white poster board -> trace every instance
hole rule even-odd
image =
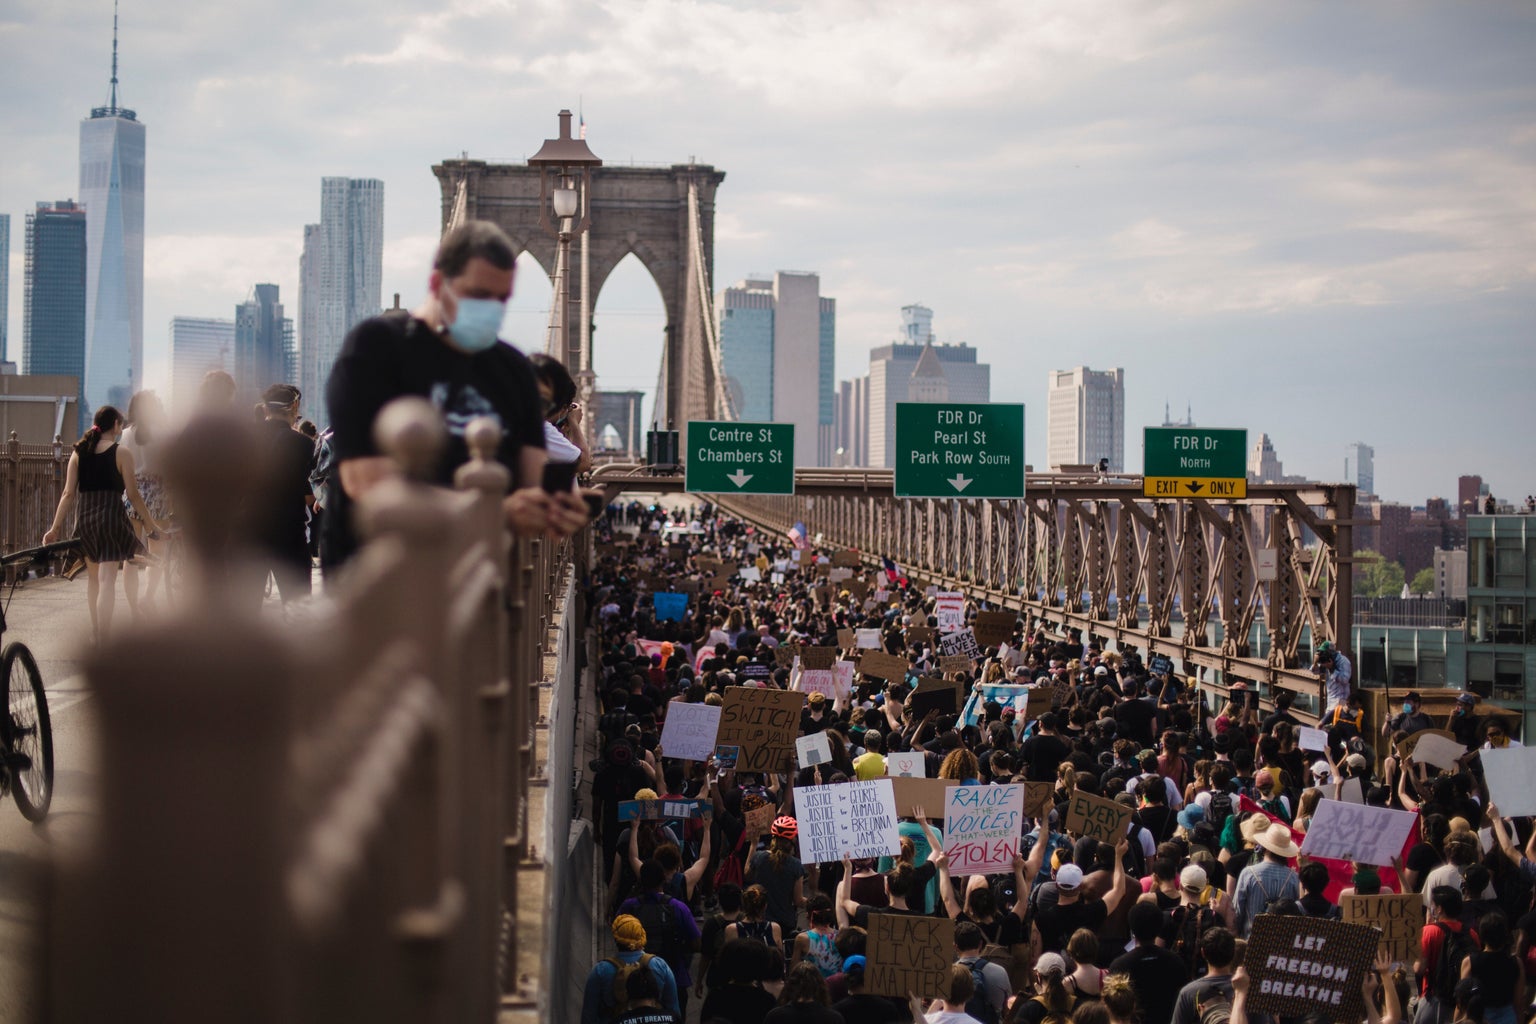
[[[877,628],[858,628],[855,635],[855,648],[860,649],[867,649],[878,650],[882,649],[881,638],[881,631]]]
[[[1414,761],[1445,769],[1455,769],[1462,756],[1466,754],[1466,747],[1455,740],[1427,731],[1414,746],[1412,757]]]
[[[823,693],[827,699],[835,702],[839,696],[837,675],[833,669],[805,669],[800,672],[795,688],[806,693]]]
[[[1013,861],[1019,850],[1026,787],[1021,784],[1008,785],[956,786],[947,791],[943,842],[951,874],[956,876],[997,873],[1012,870]]]
[[[1480,755],[1491,800],[1503,817],[1518,817],[1536,815],[1536,747],[1512,747],[1481,750]]]
[[[827,734],[823,731],[796,738],[796,748],[799,767],[803,769],[832,761],[830,745]]]
[[[882,778],[869,781],[795,788],[793,796],[799,831],[800,858],[804,864],[837,862],[846,853],[855,859],[897,855],[900,848],[894,792],[890,778]]]
[[[940,639],[940,653],[945,656],[956,656],[974,659],[980,657],[981,651],[971,628],[966,627],[944,635]]]
[[[1363,790],[1363,785],[1359,777],[1351,777],[1343,780],[1339,798],[1344,802],[1363,805],[1365,801]]]
[[[894,777],[911,777],[922,778],[926,777],[926,756],[920,752],[903,752],[886,755],[886,775]]]
[[[1354,861],[1380,866],[1390,866],[1393,858],[1401,854],[1417,817],[1417,813],[1323,798],[1319,803],[1301,845],[1302,851],[1313,857]]]
[[[936,594],[934,614],[937,618],[937,628],[942,633],[960,629],[965,625],[964,611],[965,603],[965,595],[957,592],[941,592]]]
[[[738,575],[743,582],[761,582],[761,573],[758,567],[754,566],[749,566],[740,568]]]
[[[717,705],[698,703],[671,702],[666,705],[666,715],[660,742],[666,756],[690,760],[704,761],[714,753],[722,708]]]
[[[841,697],[846,699],[851,690],[856,666],[855,662],[848,660],[838,660],[834,665],[833,671],[836,677],[838,691]]]
[[[1298,729],[1298,746],[1303,750],[1322,752],[1327,750],[1327,734],[1325,730],[1303,726]]]

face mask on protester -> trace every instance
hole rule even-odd
[[[505,314],[506,303],[497,299],[465,298],[454,295],[456,309],[453,321],[446,325],[447,332],[455,344],[467,352],[476,353],[488,350],[497,343],[499,331]],[[453,291],[445,288],[451,296]]]

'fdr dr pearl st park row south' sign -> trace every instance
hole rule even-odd
[[[685,443],[685,490],[690,493],[790,495],[794,493],[794,424],[699,421],[689,421]]]
[[[896,403],[894,492],[897,497],[934,498],[1021,498],[1025,496],[1024,409],[1023,404],[937,403]]]

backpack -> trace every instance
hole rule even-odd
[[[1171,912],[1173,931],[1172,951],[1183,960],[1192,978],[1197,976],[1203,963],[1203,959],[1199,951],[1199,938],[1204,931],[1214,923],[1214,912],[1208,907],[1192,907],[1182,904]]]
[[[678,916],[671,899],[663,894],[663,899],[655,900],[643,897],[637,900],[633,913],[643,926],[646,934],[645,952],[662,957],[670,965],[684,962],[689,952],[683,941]]]
[[[327,429],[316,438],[312,468],[308,478],[319,505],[327,509],[331,507],[329,486],[334,460],[334,451],[332,443],[333,430]]]
[[[1032,1001],[1040,1004],[1046,1011],[1039,1024],[1071,1024],[1071,1020],[1066,1014],[1056,1011],[1050,1010],[1045,998],[1041,996],[1035,996]]]
[[[1145,852],[1139,838],[1140,834],[1144,830],[1144,826],[1132,819],[1127,835],[1128,845],[1125,860],[1125,869],[1132,879],[1138,879],[1147,875],[1145,856]]]
[[[1435,926],[1443,932],[1444,940],[1433,971],[1433,976],[1429,991],[1437,998],[1442,1006],[1449,1007],[1454,1005],[1455,999],[1454,990],[1460,979],[1461,964],[1464,959],[1477,951],[1478,947],[1472,940],[1466,927],[1458,931],[1453,931],[1436,921]]]
[[[984,969],[988,961],[982,957],[976,957],[967,963],[965,959],[958,962],[968,967],[971,972],[974,992],[972,996],[965,1004],[965,1013],[983,1024],[999,1024],[999,1016],[988,995]]]
[[[746,836],[745,824],[733,849],[723,857],[713,877],[713,889],[717,892],[725,883],[733,884],[740,887],[744,880],[741,852]]]
[[[1213,792],[1206,814],[1206,819],[1219,834],[1221,828],[1234,811],[1234,802],[1231,794],[1223,789]]]
[[[628,1008],[628,993],[627,984],[629,976],[639,969],[650,969],[650,963],[653,957],[650,953],[642,953],[640,959],[631,964],[614,957],[606,958],[606,962],[614,966],[615,974],[612,985],[613,1007],[605,1019],[614,1022],[624,1015]]]
[[[1279,913],[1300,912],[1298,903],[1299,895],[1299,881],[1298,885],[1298,896],[1294,897],[1286,896],[1272,897],[1256,875],[1255,882],[1265,897],[1265,904],[1262,913]],[[1288,887],[1289,879],[1281,885],[1282,892]]]

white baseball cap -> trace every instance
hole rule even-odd
[[[1070,890],[1075,889],[1083,882],[1083,872],[1077,865],[1069,863],[1058,868],[1055,878],[1056,884],[1061,888]]]

